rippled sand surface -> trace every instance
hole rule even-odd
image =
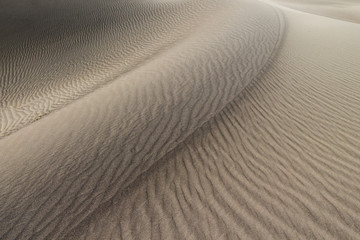
[[[160,1],[64,1],[2,2],[0,28],[0,94],[0,239],[360,239],[360,24],[341,20],[326,9],[331,6],[336,11],[333,2],[318,1],[316,15],[299,11],[313,8],[313,2],[292,3],[304,8],[292,7],[283,1],[218,0]]]

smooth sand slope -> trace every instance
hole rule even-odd
[[[87,83],[87,77],[70,79],[71,91],[60,105],[53,104],[59,97],[41,88],[44,84],[33,78],[33,93],[18,80],[9,76],[21,76],[21,68],[15,68],[5,77],[1,74],[3,96],[1,117],[11,128],[2,126],[3,137],[0,141],[0,239],[360,239],[360,53],[360,25],[276,7],[253,1],[226,0],[222,1],[185,1],[168,13],[177,21],[168,21],[183,30],[176,35],[167,30],[161,37],[154,31],[138,31],[151,39],[163,37],[165,49],[151,50],[152,43],[142,51],[151,57],[141,59],[129,58],[135,64],[117,76],[99,84]],[[45,116],[36,122],[18,120],[10,106],[22,101],[32,104],[31,99],[39,95],[44,101],[32,116]],[[88,61],[93,61],[100,71],[114,71],[129,57],[116,48],[109,52],[115,64],[97,65],[98,58],[85,58],[85,63],[74,60],[80,67]],[[98,34],[103,37],[129,32],[126,28],[111,28]],[[49,89],[62,90],[60,78],[54,77]],[[107,48],[105,44],[98,48],[92,48],[95,56],[100,56]],[[153,8],[146,7],[147,14],[139,15],[141,19],[153,15]],[[153,5],[161,8],[169,5],[164,1],[158,1]],[[78,91],[76,85],[91,86],[85,91]],[[33,63],[24,63],[28,73],[32,71]],[[164,22],[152,22],[160,28]],[[52,103],[54,108],[43,109]],[[24,110],[24,116],[33,111]]]
[[[263,0],[272,3],[277,3],[284,6],[302,11],[324,16],[352,22],[356,23],[360,23],[360,1],[356,0]]]

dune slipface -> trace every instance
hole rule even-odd
[[[266,4],[233,0],[227,1],[187,1],[170,4],[161,2],[145,3],[97,5],[84,9],[73,3],[75,9],[63,15],[65,4],[43,12],[30,12],[28,17],[33,31],[16,22],[19,26],[4,27],[8,33],[2,44],[2,49],[8,49],[2,60],[1,80],[3,97],[1,114],[2,128],[0,174],[0,239],[56,239],[63,237],[97,209],[126,188],[157,161],[225,107],[231,101],[254,79],[259,76],[275,54],[281,40],[283,23],[278,11]],[[40,22],[43,16],[49,19],[43,26]]]

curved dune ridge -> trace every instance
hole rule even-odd
[[[194,11],[193,6],[203,6],[204,10],[199,12],[193,20],[188,23],[191,32],[171,46],[109,83],[9,135],[0,140],[0,148],[2,155],[0,167],[0,217],[0,239],[56,239],[63,236],[81,222],[102,204],[110,200],[114,195],[127,187],[141,174],[221,110],[241,92],[252,80],[260,75],[278,48],[282,35],[283,22],[277,10],[265,4],[242,1],[227,0],[229,1],[195,1],[194,3],[184,2],[183,8],[174,12],[180,19],[188,17],[184,13]],[[18,81],[6,89],[15,92],[6,99],[22,99],[14,96],[17,88],[22,89],[23,81],[10,79],[9,81]],[[36,98],[48,82],[34,79],[32,81],[39,84],[29,96]],[[40,106],[53,105],[56,97],[45,91],[45,101]],[[103,33],[105,37],[119,31],[118,35],[128,34],[126,28],[115,28]],[[62,79],[54,78],[53,83],[57,86],[52,86],[49,79],[49,88],[61,91]],[[76,83],[87,85],[86,79],[74,79],[69,86],[75,89]],[[3,111],[9,126],[17,119],[8,117],[10,109],[6,108]],[[150,29],[140,34],[154,34],[156,38],[157,32]],[[68,100],[80,96],[70,92]],[[137,15],[132,15],[128,21],[137,21]],[[163,22],[152,22],[161,28]],[[102,48],[93,50],[102,55]],[[173,32],[162,33],[168,35],[171,40]],[[145,20],[149,20],[146,15],[141,15]],[[77,55],[71,55],[75,62]],[[125,59],[129,56],[119,54]],[[39,106],[30,106],[36,110]],[[150,16],[153,9],[149,9]],[[64,73],[68,74],[66,67]]]
[[[358,78],[360,71],[360,54],[354,54],[354,49],[360,49],[360,26],[316,16],[285,10],[287,29],[282,46],[275,60],[262,78],[249,86],[222,111],[154,165],[124,192],[109,203],[100,207],[91,217],[64,239],[161,239],[358,239],[360,235],[360,147],[360,82]],[[334,37],[334,29],[340,33]]]
[[[360,55],[360,25],[292,10],[264,2],[250,0],[128,1],[51,1],[15,2],[2,0],[0,29],[4,36],[0,43],[0,84],[1,90],[0,133],[0,239],[355,239],[360,239]]]

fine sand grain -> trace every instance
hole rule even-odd
[[[70,4],[62,0],[57,4],[40,1],[41,9],[20,1],[16,4],[4,0],[2,13],[11,14],[0,25],[4,35],[0,40],[0,82],[1,92],[0,125],[0,239],[127,239],[360,239],[360,25],[336,19],[297,11],[274,4],[249,0],[137,1],[129,3],[112,0],[103,2],[91,1],[87,4],[78,0]]]

